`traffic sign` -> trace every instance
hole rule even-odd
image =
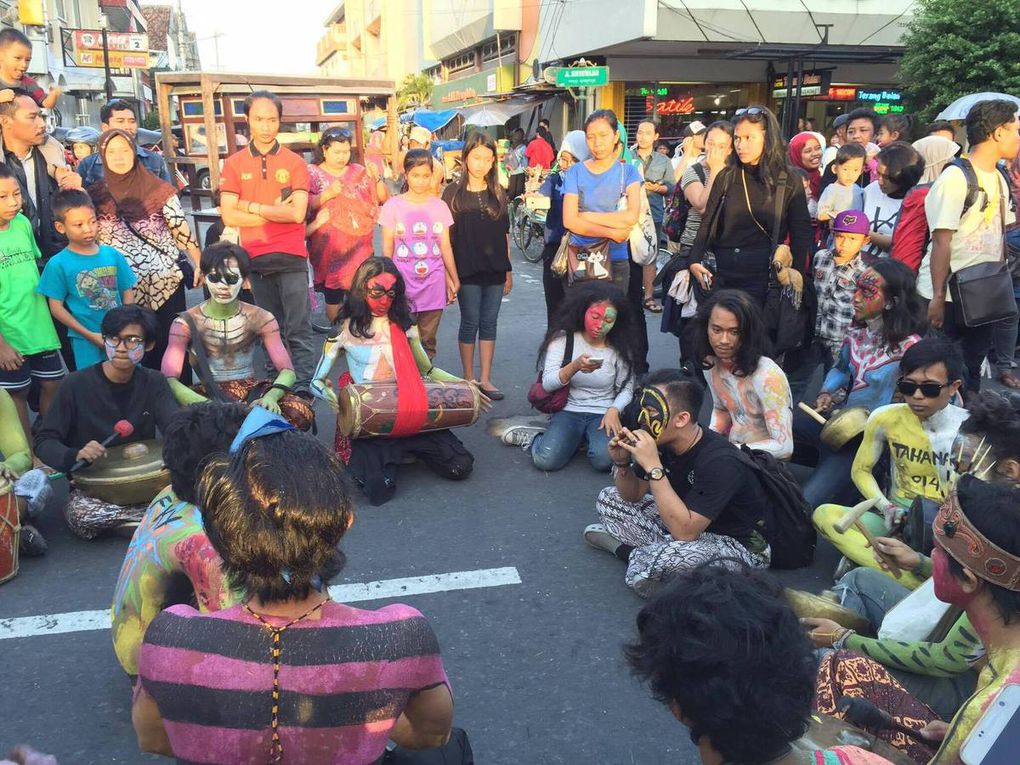
[[[561,87],[597,87],[606,85],[609,80],[609,66],[595,66],[593,67],[571,67],[559,68],[556,72],[556,84]]]

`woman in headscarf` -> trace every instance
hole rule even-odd
[[[928,192],[947,164],[955,158],[962,148],[957,143],[942,136],[929,136],[916,141],[912,145],[924,161],[924,171],[917,185],[909,191],[903,201],[899,219],[894,229],[890,257],[902,261],[917,273],[930,237],[924,206]]]
[[[822,157],[826,145],[824,137],[819,133],[811,131],[806,131],[797,134],[790,141],[788,147],[788,155],[790,163],[795,167],[801,168],[807,174],[810,188],[810,199],[817,201],[820,192],[821,178],[820,170]]]
[[[134,140],[128,133],[117,129],[105,131],[99,139],[98,151],[105,170],[105,177],[87,188],[95,206],[98,223],[97,242],[121,250],[138,279],[135,289],[135,302],[156,311],[158,322],[154,348],[144,356],[143,365],[158,370],[167,345],[170,326],[178,314],[186,309],[185,289],[201,284],[199,245],[189,226],[175,188],[149,172],[138,160]],[[182,250],[187,253],[193,273],[186,276],[179,262]],[[190,369],[185,367],[181,380],[190,384]]]

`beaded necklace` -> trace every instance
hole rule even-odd
[[[308,617],[323,607],[329,597],[316,605],[300,616],[280,627],[275,627],[266,621],[263,617],[252,610],[247,602],[243,604],[243,609],[263,625],[272,635],[273,680],[272,697],[272,712],[271,721],[272,739],[270,747],[271,762],[281,762],[283,757],[283,746],[279,734],[279,713],[280,703],[279,678],[281,667],[281,647],[280,634],[290,627]]]

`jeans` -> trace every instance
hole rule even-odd
[[[833,451],[820,440],[822,425],[798,410],[793,416],[793,431],[795,446],[794,463],[810,465],[813,451],[818,458],[811,474],[804,482],[802,487],[805,498],[812,509],[830,502],[837,502],[841,504],[852,504],[859,495],[853,483],[850,472],[860,440],[856,438],[837,452]]]
[[[889,576],[875,569],[857,568],[844,575],[834,588],[842,605],[868,619],[876,634],[888,612],[909,594],[910,590]],[[889,666],[889,671],[914,697],[928,705],[944,720],[950,720],[963,703],[973,691],[976,680],[975,673],[971,671],[949,677],[939,677],[916,673]]]
[[[280,326],[282,339],[290,354],[296,377],[298,387],[306,388],[318,361],[318,354],[313,344],[307,270],[282,272],[262,273],[252,272],[250,278],[253,296],[257,305],[273,314]],[[278,370],[273,370],[267,359],[267,371],[272,378]]]
[[[946,302],[942,330],[946,337],[957,342],[963,355],[966,368],[965,379],[965,386],[968,391],[975,393],[980,391],[981,381],[981,367],[992,344],[992,332],[994,324],[971,327],[966,326],[959,311],[953,302]]]
[[[535,467],[545,471],[556,471],[566,466],[578,449],[582,439],[587,438],[587,456],[593,468],[601,472],[608,472],[612,465],[608,450],[608,437],[605,431],[598,428],[603,416],[598,414],[562,410],[553,414],[547,430],[534,438],[530,449]]]
[[[476,339],[483,341],[495,341],[498,316],[504,292],[504,283],[494,285],[486,285],[462,284],[458,297],[461,316],[458,337],[460,343],[473,345]]]
[[[1014,367],[1018,334],[1018,317],[1002,320],[992,325],[992,345],[995,355],[995,365],[999,375],[1012,371]],[[1020,312],[1020,297],[1016,298],[1018,312]],[[1014,282],[1016,295],[1016,282]]]

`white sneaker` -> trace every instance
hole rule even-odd
[[[607,531],[606,527],[600,523],[588,525],[583,533],[584,539],[589,545],[597,549],[603,550],[613,555],[623,542]]]
[[[653,580],[638,574],[631,585],[632,589],[643,598],[648,599],[655,595],[663,583],[659,580]]]
[[[502,443],[509,446],[518,446],[527,451],[536,436],[545,432],[544,428],[525,425],[510,426],[502,433],[501,438]]]

